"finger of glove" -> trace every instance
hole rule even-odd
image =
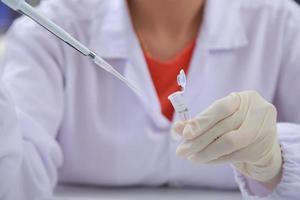
[[[237,137],[238,131],[239,130],[235,130],[225,134],[210,144],[204,149],[201,151],[189,156],[188,159],[194,162],[199,163],[207,163],[214,160],[218,159],[222,157],[230,154],[239,149],[239,141]]]
[[[231,116],[221,121],[214,126],[206,132],[203,134],[192,140],[188,140],[183,143],[178,147],[176,152],[178,156],[186,157],[192,154],[194,154],[201,151],[224,134],[231,131],[236,130],[241,126],[242,120],[238,112],[236,112]]]
[[[253,112],[250,107],[245,120],[239,129],[235,131],[225,134],[220,138],[219,137],[219,142],[224,144],[219,144],[221,148],[223,146],[222,152],[215,152],[215,159],[211,159],[208,161],[217,160],[218,158],[218,162],[222,161],[229,162],[248,162],[257,159],[259,155],[258,156],[259,149],[263,148],[261,144],[265,144],[264,143],[266,136],[262,136],[258,141],[257,137],[259,137],[258,131],[259,133],[264,126],[263,125],[268,121],[266,117],[268,113],[257,115],[251,113]],[[205,151],[213,151],[213,149],[208,149]],[[209,152],[206,153],[209,154]]]
[[[182,136],[185,125],[186,127],[187,121],[178,121],[173,124],[175,125],[173,125],[171,130],[172,132]]]
[[[215,164],[234,163],[232,164],[239,163],[245,163],[254,162],[261,158],[260,151],[261,148],[267,144],[268,139],[269,138],[265,137],[257,143],[252,143],[244,147],[242,146],[240,146],[240,148],[231,152],[231,153],[224,154],[224,155],[206,162],[208,164]]]
[[[184,139],[189,140],[193,139],[199,136],[215,125],[215,124],[231,115],[239,108],[240,102],[240,97],[235,93],[233,93],[221,99],[216,101],[204,111],[195,118],[189,121],[188,123],[183,131],[183,135]]]
[[[227,155],[222,156],[218,158],[207,162],[206,164],[218,164],[233,163],[231,164],[240,163],[245,163],[252,159],[248,157],[250,156],[251,157],[257,153],[255,147],[250,146],[243,149],[238,150]]]
[[[237,135],[239,138],[239,144],[242,148],[250,144],[252,144],[259,143],[265,136],[267,133],[268,135],[273,132],[275,131],[271,129],[273,124],[276,130],[276,128],[275,121],[272,125],[272,119],[274,119],[273,112],[268,108],[266,109],[265,107],[258,103],[254,100],[250,99],[247,107],[248,107],[244,121],[239,129],[239,134]]]

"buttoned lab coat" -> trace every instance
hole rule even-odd
[[[105,1],[53,0],[43,2],[38,9],[111,64],[133,84],[137,86],[142,95],[138,96],[116,78],[99,68],[90,60],[63,43],[26,17],[15,21],[6,38],[6,54],[1,68],[3,85],[12,97],[16,110],[17,120],[9,121],[12,125],[3,129],[5,136],[0,151],[0,155],[5,156],[7,165],[0,163],[0,196],[29,198],[50,193],[57,182],[103,186],[130,186],[135,185],[158,186],[166,183],[172,186],[188,186],[232,189],[240,187],[245,198],[252,196],[249,191],[249,180],[233,170],[229,165],[195,165],[174,155],[179,142],[172,140],[170,133],[171,125],[179,119],[177,113],[170,123],[161,112],[160,104],[139,43],[131,23],[125,0]],[[204,21],[198,36],[187,78],[187,85],[185,96],[191,115],[195,116],[216,100],[234,92],[249,90],[256,90],[267,100],[273,103],[278,111],[278,132],[285,162],[282,181],[270,196],[292,199],[299,193],[300,157],[300,110],[299,106],[300,90],[300,10],[293,1],[285,0],[207,0]],[[13,124],[19,128],[12,131]]]

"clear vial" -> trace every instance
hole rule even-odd
[[[185,121],[190,119],[190,116],[189,111],[185,103],[183,95],[184,92],[180,91],[174,93],[170,95],[169,95],[168,99],[169,99],[171,103],[174,108],[176,113],[178,113],[179,116],[181,120]]]

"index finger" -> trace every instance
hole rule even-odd
[[[201,135],[205,132],[211,128],[220,121],[230,116],[235,113],[238,109],[240,105],[240,99],[239,95],[236,94],[238,93],[231,93],[231,94],[223,98],[216,101],[205,110],[196,117],[188,122],[183,131],[183,136],[186,140],[190,140],[195,138]]]

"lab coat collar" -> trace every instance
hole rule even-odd
[[[105,59],[119,59],[130,60],[124,69],[116,69],[122,73],[130,82],[138,86],[142,94],[141,101],[153,120],[158,125],[162,127],[167,127],[169,124],[166,118],[160,113],[160,104],[152,81],[149,73],[140,47],[132,25],[126,1],[124,0],[117,0],[113,1],[102,1],[102,9],[97,18],[93,23],[92,37],[90,47],[99,55]],[[203,24],[203,26],[196,43],[201,42],[201,34],[206,33],[204,38],[207,40],[209,50],[217,50],[238,48],[247,44],[247,40],[242,23],[238,14],[238,10],[233,10],[235,5],[239,5],[239,3],[232,3],[233,0],[208,0],[207,2]]]
[[[132,35],[132,25],[126,1],[124,0],[117,0],[113,1],[101,1],[101,13],[99,10],[99,15],[96,15],[96,20],[94,20],[91,32],[94,34],[91,41],[90,47],[101,56],[105,58],[127,58],[131,45],[129,42]],[[241,3],[236,3],[232,1],[241,1],[239,0],[207,0],[206,3],[205,13],[201,33],[205,32],[207,35],[210,50],[222,50],[239,48],[248,44],[248,40],[245,32],[245,28],[242,22],[240,12],[242,12]]]
[[[236,3],[233,1],[241,1],[239,0],[207,0],[206,5],[204,19],[202,29],[207,35],[208,41],[208,45],[209,50],[228,50],[242,47],[248,44],[248,40],[245,32],[245,28],[242,23],[241,18],[240,12],[242,12],[241,5],[241,3],[237,2]]]
[[[132,28],[131,20],[129,14],[126,0],[115,0],[113,1],[101,1],[101,9],[93,22],[91,28],[92,28],[91,32],[92,34],[90,44],[90,48],[96,52],[100,56],[107,59],[112,58],[128,58],[128,51],[130,47],[129,40],[130,35]]]
[[[99,22],[95,21],[92,28],[93,28],[92,33],[94,34],[91,40],[90,47],[92,49],[99,55],[109,62],[112,60],[124,60],[126,64],[123,67],[119,66],[114,66],[116,70],[120,72],[129,82],[136,86],[141,95],[137,95],[152,120],[154,121],[156,125],[162,128],[168,128],[170,124],[161,112],[159,99],[158,99],[154,85],[149,72],[147,66],[143,53],[133,27],[130,16],[126,0],[115,0],[113,1],[105,1],[104,6],[102,3],[102,8],[105,7],[99,14]]]

